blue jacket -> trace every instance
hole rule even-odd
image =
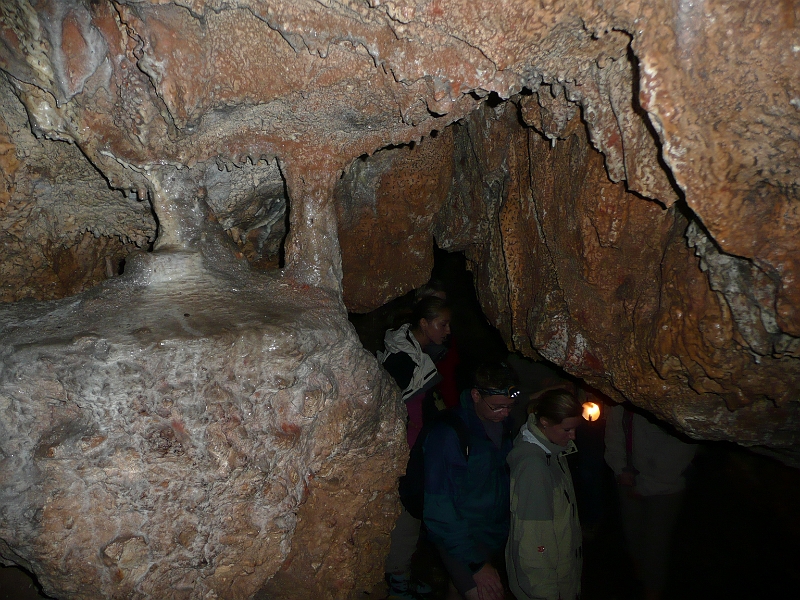
[[[461,407],[454,409],[468,426],[469,436],[468,458],[464,455],[456,430],[443,423],[435,424],[424,442],[425,483],[424,520],[431,541],[475,573],[493,555],[504,548],[509,528],[509,491],[510,481],[506,458],[512,447],[510,432],[505,423],[501,448],[497,447],[487,435],[482,422],[475,412],[470,389],[461,394]]]

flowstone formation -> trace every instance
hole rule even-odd
[[[282,591],[269,597],[302,598],[315,591],[329,597],[346,597],[352,590],[372,587],[396,512],[395,483],[405,455],[400,407],[389,378],[361,346],[336,296],[278,276],[250,272],[209,214],[195,175],[163,166],[148,172],[161,231],[154,252],[128,257],[125,274],[78,296],[54,302],[11,305],[0,313],[2,344],[0,384],[0,512],[0,554],[36,573],[45,591],[59,598],[248,598],[270,581]],[[303,581],[302,589],[290,585],[295,578]]]
[[[344,310],[368,311],[426,281],[430,273],[433,243],[468,256],[484,310],[513,350],[548,359],[618,399],[630,399],[695,436],[765,447],[797,465],[800,412],[800,194],[800,89],[797,3],[712,0],[701,2],[397,0],[23,0],[0,3],[0,284],[4,303],[34,297],[54,304],[11,303],[3,310],[3,421],[25,455],[3,450],[3,490],[31,490],[3,500],[16,525],[1,534],[3,559],[29,565],[59,595],[77,594],[89,573],[127,593],[157,596],[175,571],[193,579],[196,597],[244,597],[264,584],[271,597],[342,597],[380,576],[380,546],[396,505],[392,484],[400,460],[398,403],[373,359],[359,351]],[[245,505],[257,524],[242,525],[252,544],[235,535],[201,543],[204,533],[138,533],[157,493],[159,516],[177,510],[205,489],[208,511],[237,523],[207,492],[222,459],[193,462],[216,443],[216,421],[248,423],[250,407],[261,419],[244,435],[224,433],[242,460],[229,479],[246,472],[265,490],[278,478],[311,490],[300,507],[272,496],[264,506]],[[119,527],[99,544],[91,526],[68,529],[48,510],[83,485]],[[254,400],[228,363],[259,370],[273,413]],[[91,482],[135,476],[154,490],[137,501],[123,484],[116,493]],[[284,462],[257,464],[258,448],[275,448],[296,438]],[[69,578],[65,552],[91,553],[86,573]],[[291,420],[317,397],[326,399],[310,422]],[[171,365],[149,361],[167,351],[176,369],[173,381],[155,376]],[[254,367],[233,350],[241,343],[266,361]],[[126,388],[147,390],[141,416]],[[104,388],[113,396],[108,413],[95,408]],[[225,572],[233,556],[253,572]],[[376,539],[376,550],[353,551],[362,539]],[[180,463],[165,488],[158,474]],[[330,462],[314,457],[317,446],[330,449]],[[122,430],[139,456],[122,451]],[[218,387],[234,408],[219,409]],[[218,366],[203,373],[198,356]],[[157,459],[148,448],[171,448]]]
[[[693,436],[705,439],[732,439],[747,445],[761,445],[790,451],[798,443],[800,362],[800,340],[776,327],[775,288],[750,262],[720,254],[694,216],[674,204],[670,209],[642,199],[607,179],[602,156],[587,145],[583,127],[574,122],[564,128],[564,139],[553,143],[537,131],[520,127],[516,107],[506,106],[469,121],[460,136],[466,160],[466,171],[482,173],[472,188],[460,192],[499,223],[487,236],[448,236],[448,221],[474,222],[469,213],[451,211],[438,225],[437,238],[446,247],[460,245],[473,263],[486,313],[515,347],[530,354],[535,352],[619,399],[630,399]],[[492,153],[473,153],[470,139],[486,139]]]

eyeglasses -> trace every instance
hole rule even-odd
[[[515,386],[512,385],[502,389],[494,388],[484,388],[476,387],[475,389],[483,396],[488,396],[499,395],[506,396],[515,401],[517,401],[521,395],[521,390]]]
[[[510,404],[504,405],[494,405],[487,402],[483,396],[481,398],[486,405],[491,411],[496,413],[504,411],[511,411],[516,404],[515,402]]]
[[[476,388],[485,404],[492,412],[511,411],[515,405],[517,400],[521,396],[521,391],[514,386],[510,386],[504,389]],[[498,405],[491,404],[484,399],[488,396],[497,396],[495,395],[506,396],[514,401],[510,404]]]

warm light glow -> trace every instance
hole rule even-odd
[[[599,419],[600,413],[600,407],[596,403],[592,402],[586,402],[582,405],[583,407],[583,412],[582,414],[583,418],[589,421],[595,421]]]

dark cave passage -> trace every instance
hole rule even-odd
[[[800,502],[800,471],[728,442],[701,442],[687,478],[688,484],[685,501],[674,536],[665,599],[792,597],[800,584],[800,574],[796,568],[800,557],[800,515],[792,508]],[[577,491],[584,536],[583,600],[636,599],[643,593],[631,576],[632,566],[622,536],[613,476],[603,459],[603,420],[593,423],[583,423],[577,439],[579,454],[571,458],[571,468]],[[468,374],[481,360],[506,358],[508,351],[499,332],[488,322],[476,297],[474,282],[464,255],[435,249],[432,277],[443,281],[453,308],[453,332],[457,339],[462,360],[459,376],[460,386],[467,387]],[[365,348],[374,353],[381,348],[384,329],[395,325],[396,316],[408,308],[413,300],[413,291],[370,313],[350,316]],[[20,567],[0,567],[0,600],[34,600],[45,598],[33,577]],[[422,541],[415,561],[420,577],[434,585],[440,599],[445,597],[448,579],[434,550]],[[528,362],[523,385],[532,391],[555,378],[571,378],[552,364]],[[375,599],[386,597],[382,585],[363,593],[356,597]]]
[[[800,474],[796,470],[727,442],[702,442],[687,477],[686,495],[673,540],[665,599],[759,598],[768,597],[787,598],[795,595],[800,579],[796,566],[800,553],[797,541],[800,530],[800,521],[791,509],[800,499]],[[631,559],[625,552],[612,473],[606,467],[603,479],[606,492],[603,505],[603,516],[591,538],[585,540],[585,557],[583,577],[583,599],[640,598],[641,592],[630,576],[632,572]]]
[[[434,264],[430,279],[439,280],[444,286],[448,299],[453,308],[452,325],[453,334],[457,339],[462,362],[462,371],[467,372],[482,359],[493,359],[502,360],[507,356],[508,351],[500,333],[491,325],[481,310],[475,291],[472,274],[467,268],[467,261],[462,253],[455,252],[451,253],[435,247],[434,252]],[[404,295],[371,312],[364,314],[350,314],[350,318],[365,348],[374,354],[383,348],[383,336],[387,328],[396,327],[398,319],[409,310],[414,298],[413,290]]]
[[[730,442],[698,442],[698,451],[687,474],[687,487],[672,545],[665,599],[673,600],[726,598],[792,597],[800,586],[800,572],[795,568],[800,560],[800,515],[791,508],[800,503],[800,471]],[[631,575],[634,569],[623,538],[614,475],[603,459],[605,417],[594,423],[583,422],[577,436],[578,453],[569,459],[576,490],[584,538],[584,556],[581,600],[632,600],[644,597],[642,588]],[[503,359],[509,354],[499,332],[488,322],[475,295],[472,278],[463,255],[435,249],[432,277],[444,283],[453,306],[453,333],[457,339],[465,374],[484,358]],[[413,303],[413,291],[368,314],[350,316],[366,348],[374,353],[381,349],[384,329],[395,326],[394,317]],[[413,563],[419,577],[433,586],[435,599],[447,597],[447,575],[435,550],[422,540]],[[556,379],[575,379],[547,361],[535,363],[528,360],[530,368],[520,383],[526,391],[539,389]],[[386,596],[383,585],[361,597],[378,600]]]
[[[0,568],[0,600],[37,600],[49,597],[42,594],[37,581],[34,576],[22,568],[14,566],[10,566]]]

